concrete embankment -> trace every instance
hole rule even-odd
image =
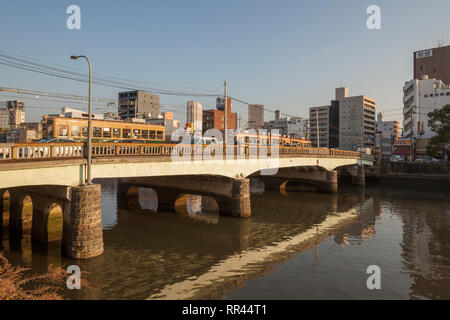
[[[400,180],[407,181],[437,181],[450,182],[450,166],[445,167],[441,164],[432,164],[412,162],[382,162],[381,165],[380,175],[381,181],[396,181]]]

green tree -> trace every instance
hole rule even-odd
[[[427,151],[429,155],[434,156],[441,154],[443,150],[445,145],[450,145],[450,103],[442,108],[433,111],[427,114],[429,118],[428,125],[434,133],[438,134],[430,139],[431,140],[427,147]]]

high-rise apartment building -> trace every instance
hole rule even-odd
[[[329,138],[329,118],[330,106],[321,106],[317,107],[309,107],[309,117],[310,135],[311,145],[315,147],[330,147]]]
[[[422,79],[423,75],[427,75],[431,78],[442,80],[445,84],[450,84],[450,46],[442,46],[438,47],[414,52],[413,61],[414,65],[413,78],[416,79]]]
[[[309,124],[310,138],[312,146],[331,148],[339,148],[339,102],[336,100],[332,100],[330,105],[317,107],[310,107],[309,116]]]
[[[160,99],[158,95],[152,94],[148,92],[140,90],[134,90],[136,91],[122,92],[118,94],[118,112],[119,116],[122,120],[133,118],[151,118],[157,117],[159,113]]]
[[[356,150],[359,148],[373,148],[375,145],[376,121],[375,123],[376,104],[375,100],[369,97],[362,95],[349,97],[347,91],[342,95],[338,95],[338,93],[343,92],[342,88],[338,88],[336,91],[336,99],[339,103],[339,148],[346,150]]]
[[[251,129],[260,129],[264,127],[264,106],[255,104],[253,105],[248,105],[248,128]]]
[[[310,135],[312,146],[332,148],[337,148],[349,150],[355,150],[362,145],[363,148],[369,148],[375,146],[375,100],[363,95],[359,96],[349,97],[349,90],[345,87],[335,89],[335,100],[331,101],[330,105],[315,107],[310,107],[309,117]]]
[[[195,101],[188,101],[187,104],[187,124],[189,124],[195,132],[202,132],[203,114],[202,110],[202,106],[199,102]]]

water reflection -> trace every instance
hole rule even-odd
[[[75,292],[66,292],[67,298],[82,299],[137,299],[234,298],[238,299],[357,298],[430,298],[435,299],[450,298],[450,198],[441,188],[428,191],[402,186],[385,186],[362,189],[342,187],[338,194],[262,192],[260,183],[252,183],[252,217],[247,220],[218,216],[217,204],[213,199],[194,195],[183,195],[176,202],[177,213],[156,212],[157,198],[152,189],[134,189],[136,205],[124,210],[117,205],[117,183],[113,180],[102,181],[102,198],[105,252],[103,256],[78,262],[86,272],[91,287]],[[32,267],[34,272],[44,272],[52,265],[68,265],[74,262],[60,257],[58,249],[52,245],[42,250],[42,246],[31,245],[30,239],[25,237],[18,243],[9,241],[8,234],[3,231],[3,250],[13,263]],[[373,263],[381,266],[383,276],[382,291],[376,292],[367,290],[365,268]]]

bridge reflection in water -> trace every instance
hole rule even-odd
[[[414,196],[406,192],[392,193],[388,190],[341,189],[338,194],[262,192],[258,183],[253,184],[252,204],[253,215],[247,219],[235,219],[219,215],[214,200],[193,195],[184,195],[177,200],[177,213],[155,212],[157,199],[151,189],[140,188],[134,191],[137,197],[129,196],[127,208],[121,207],[123,201],[117,201],[117,183],[113,180],[102,180],[102,197],[105,255],[88,260],[76,261],[87,274],[90,287],[76,292],[66,292],[67,298],[86,299],[147,299],[222,298],[236,288],[247,284],[246,280],[260,278],[263,274],[272,273],[297,257],[299,253],[313,258],[310,262],[315,268],[325,264],[329,265],[328,271],[334,264],[341,271],[348,267],[350,283],[354,273],[348,263],[353,263],[335,255],[333,261],[321,261],[321,256],[328,254],[318,249],[331,241],[339,246],[352,246],[353,250],[366,250],[364,245],[380,232],[385,241],[392,240],[378,224],[380,219],[392,218],[394,222],[405,222],[404,231],[396,235],[403,244],[393,243],[388,247],[395,247],[395,258],[391,257],[389,252],[376,252],[369,254],[365,251],[364,263],[369,263],[374,256],[382,263],[386,260],[401,260],[398,266],[399,270],[392,271],[392,281],[400,281],[403,295],[411,294],[421,296],[428,294],[423,288],[424,282],[428,287],[432,281],[421,273],[433,260],[436,254],[449,259],[448,244],[442,238],[441,252],[428,252],[429,259],[423,260],[422,253],[417,251],[417,243],[427,244],[429,237],[438,237],[438,230],[428,227],[424,217],[414,215],[412,207],[408,203]],[[25,245],[30,240],[22,239],[21,249],[17,250],[9,244],[8,235],[3,233],[3,245],[7,256],[13,263],[31,267],[34,272],[45,272],[51,265],[73,265],[73,260],[61,258],[57,249],[47,247],[48,254],[44,254],[41,247]],[[435,203],[434,220],[440,222],[442,228],[450,224],[439,218],[446,203],[440,199]],[[450,293],[440,285],[435,285],[434,293],[443,296]],[[445,260],[437,267],[432,268],[436,278],[436,268],[445,274]],[[395,214],[397,209],[406,213],[396,219],[383,213]],[[427,233],[426,237],[416,235],[419,224]],[[296,271],[298,275],[308,272],[310,266]],[[325,279],[335,276],[336,274],[320,275]],[[424,264],[417,269],[417,260]],[[355,263],[360,263],[359,258],[354,256]],[[331,294],[326,292],[322,292],[324,298]],[[414,285],[414,279],[423,279]],[[297,290],[307,292],[308,287]],[[251,292],[258,298],[259,292]],[[361,279],[366,276],[363,269]]]

